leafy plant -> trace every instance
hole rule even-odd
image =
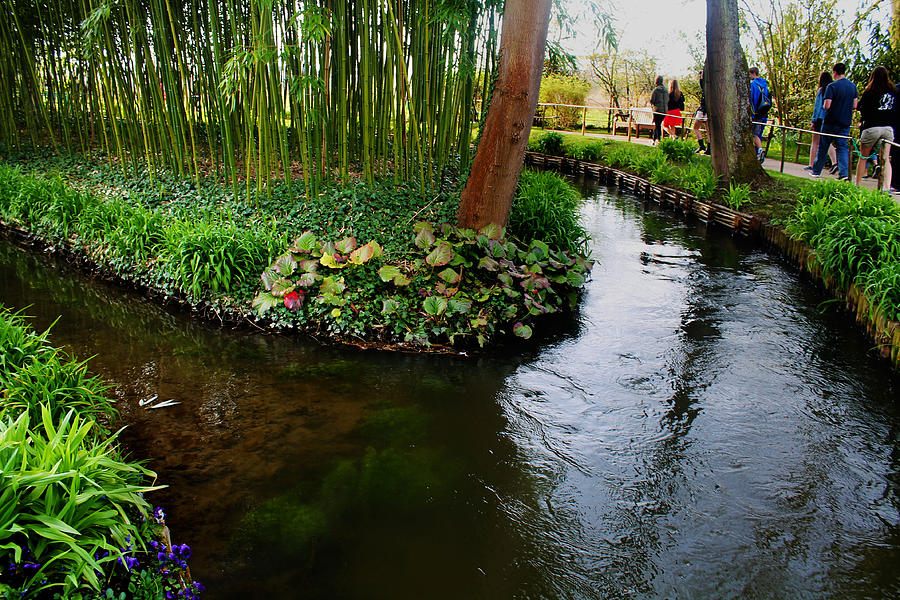
[[[740,209],[741,206],[750,200],[750,188],[749,184],[737,184],[731,183],[727,194],[724,198],[728,206],[736,210]]]
[[[600,142],[590,142],[592,143],[578,145],[573,148],[571,153],[572,157],[578,160],[589,162],[593,162],[602,158],[604,154],[605,143]]]
[[[686,140],[667,138],[660,142],[658,147],[668,160],[676,162],[687,163],[694,158],[697,146],[694,142]]]
[[[695,195],[698,199],[705,200],[710,198],[716,190],[717,184],[717,178],[711,168],[707,165],[695,164],[691,164],[688,168],[682,171],[678,182],[679,186]]]
[[[563,135],[557,132],[551,131],[545,133],[536,140],[535,146],[539,152],[546,154],[557,155],[562,154],[563,146]]]
[[[413,229],[417,253],[398,263],[383,263],[379,245],[375,241],[360,247],[349,238],[333,244],[320,242],[310,231],[296,240],[293,246],[262,274],[263,289],[252,304],[261,315],[274,313],[273,322],[284,326],[323,322],[334,334],[355,335],[371,339],[377,334],[387,341],[426,345],[438,343],[483,345],[501,331],[522,335],[531,330],[518,327],[504,330],[503,325],[532,320],[535,316],[573,307],[592,263],[587,258],[551,248],[537,239],[524,246],[505,238],[503,230],[494,224],[476,231],[418,221]],[[308,300],[292,308],[286,300],[289,293],[303,289]]]
[[[588,235],[580,223],[579,207],[581,202],[579,194],[566,180],[554,173],[527,170],[523,170],[519,182],[517,194],[513,204],[509,219],[508,227],[511,234],[522,240],[540,239],[550,245],[568,251],[586,253]]]
[[[55,424],[49,407],[42,406],[39,430],[33,430],[29,412],[23,412],[16,418],[9,416],[0,419],[0,457],[2,488],[0,495],[0,550],[19,563],[27,547],[38,567],[28,574],[26,587],[33,587],[53,572],[62,578],[60,584],[76,590],[84,579],[97,590],[100,586],[99,573],[103,572],[105,564],[124,558],[122,549],[140,536],[134,517],[148,514],[149,506],[141,494],[160,488],[139,485],[140,480],[153,478],[153,473],[135,464],[125,463],[116,458],[115,435],[99,443],[90,443],[94,422],[70,410]],[[107,552],[106,558],[98,558],[98,552]]]

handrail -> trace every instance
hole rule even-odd
[[[637,111],[644,113],[650,112],[650,114],[665,116],[668,114],[652,110],[652,107],[618,107],[564,104],[558,103],[538,103],[538,106],[554,106],[570,108],[591,109],[610,111],[627,112],[629,113]],[[845,136],[834,134],[823,134],[821,132],[779,124],[772,122],[764,122],[752,121],[753,124],[759,125],[763,125],[780,129],[820,135],[825,135],[847,139],[854,139],[854,136]],[[679,118],[686,119],[693,119],[690,111],[686,111],[688,114],[683,115]],[[900,147],[900,143],[884,140],[882,141],[896,147]],[[852,125],[851,128],[858,128],[858,125]],[[692,113],[696,116],[696,109]]]

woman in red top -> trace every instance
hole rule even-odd
[[[667,106],[668,110],[663,122],[663,126],[668,133],[672,138],[676,138],[676,127],[681,126],[683,119],[680,112],[685,108],[684,97],[679,88],[677,80],[673,79],[670,84],[670,87]]]

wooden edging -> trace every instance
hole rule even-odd
[[[768,250],[775,250],[796,267],[824,285],[834,295],[845,302],[846,307],[874,342],[880,355],[890,360],[895,367],[900,367],[900,322],[887,319],[876,303],[854,284],[846,292],[840,289],[822,273],[816,260],[814,251],[804,243],[794,239],[782,228],[762,221],[759,217],[739,212],[723,205],[702,201],[687,192],[655,184],[635,175],[603,165],[581,161],[570,158],[526,152],[525,164],[546,168],[554,169],[567,174],[584,174],[608,185],[613,185],[644,199],[648,199],[696,217],[707,225],[714,224],[759,242]]]

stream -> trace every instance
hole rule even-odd
[[[92,280],[68,266],[0,240],[0,303],[30,315],[37,330],[53,325],[50,342],[89,362],[91,370],[110,382],[125,428],[121,440],[132,458],[147,459],[167,488],[149,498],[166,509],[174,541],[192,545],[192,576],[207,585],[206,600],[324,598],[456,599],[552,598],[557,599],[888,598],[900,594],[900,376],[870,351],[871,342],[822,290],[753,245],[696,222],[690,223],[614,189],[580,181],[585,197],[583,214],[597,262],[577,314],[546,332],[537,322],[536,342],[469,357],[420,356],[323,346],[313,340],[218,328],[166,310],[123,288]],[[157,411],[139,407],[139,402],[156,396],[180,403]]]

